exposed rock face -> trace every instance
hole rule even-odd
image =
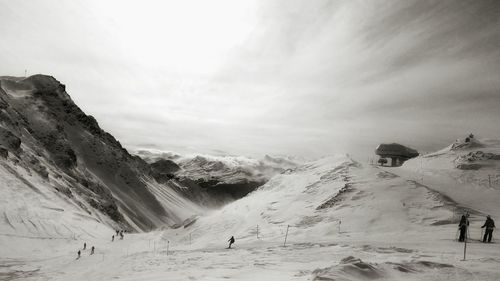
[[[150,176],[161,177],[165,174],[155,172],[154,167],[168,167],[167,163],[162,162],[152,167],[138,157],[130,155],[114,137],[100,128],[95,118],[86,114],[74,103],[66,92],[66,87],[51,76],[35,75],[25,79],[0,77],[0,145],[9,151],[19,151],[22,142],[24,151],[14,160],[46,179],[57,178],[65,183],[54,185],[54,189],[75,200],[82,197],[85,202],[75,202],[91,214],[92,208],[105,214],[126,228],[145,229],[182,222],[185,218],[168,209],[170,207],[164,202],[159,200],[151,190],[160,188],[171,189],[167,186],[159,186]]]
[[[171,179],[175,178],[175,172],[176,172],[181,169],[180,168],[176,163],[170,160],[164,159],[160,159],[155,162],[151,164],[150,164],[152,175],[158,182],[166,182]]]
[[[12,152],[17,151],[19,150],[21,143],[21,139],[8,130],[4,128],[0,127],[0,144],[5,148]]]
[[[463,170],[478,170],[485,166],[489,166],[492,160],[495,161],[500,161],[500,155],[493,153],[485,152],[478,150],[480,151],[472,151],[467,154],[458,156],[455,160],[456,168]]]
[[[6,159],[8,156],[8,150],[6,148],[0,147],[0,157]]]

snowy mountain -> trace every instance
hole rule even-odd
[[[152,151],[144,150],[139,150],[134,153],[153,165],[163,165],[164,177],[174,178],[194,190],[206,191],[214,200],[218,200],[219,205],[228,201],[232,201],[243,197],[265,183],[272,177],[285,171],[297,167],[301,160],[288,157],[273,157],[266,155],[263,159],[259,160],[241,156],[186,155],[181,155],[171,152]]]
[[[500,218],[499,200],[500,140],[472,139],[460,140],[437,152],[413,158],[400,167],[380,167],[357,162],[346,155],[331,156],[298,165],[289,159],[230,157],[164,155],[159,158],[149,154],[148,162],[130,154],[110,135],[101,130],[92,117],[86,115],[71,101],[63,86],[52,77],[38,75],[23,79],[9,77],[0,79],[0,177],[4,188],[0,188],[0,264],[0,279],[13,280],[342,280],[500,280],[499,243],[484,244],[479,242],[485,215]],[[217,196],[210,192],[224,184],[236,184],[259,179],[266,182],[217,209],[205,209]],[[464,260],[464,244],[456,241],[458,220],[465,211],[471,214],[467,252]],[[156,231],[125,234],[125,239],[112,240],[113,228],[147,229],[156,226]],[[228,250],[227,239],[235,237],[236,243]],[[96,246],[96,253],[90,256],[89,245]],[[214,185],[201,187],[212,180]],[[78,249],[82,255],[76,259]]]
[[[169,185],[161,184],[154,180],[152,168],[140,158],[129,154],[114,137],[101,129],[93,117],[85,114],[71,99],[65,90],[65,86],[52,77],[43,75],[36,75],[26,78],[0,77],[0,170],[3,186],[0,190],[0,201],[4,219],[0,223],[1,232],[5,234],[39,236],[55,236],[67,237],[82,233],[80,222],[101,223],[108,226],[133,230],[144,230],[162,226],[178,224],[200,211],[198,205],[183,197],[171,186],[178,186],[173,183]]]
[[[42,275],[52,280],[65,280],[71,276],[72,280],[108,280],[116,278],[123,280],[375,280],[498,280],[500,276],[499,244],[478,243],[486,213],[498,220],[498,186],[487,187],[481,178],[498,169],[499,140],[482,140],[469,144],[451,146],[439,152],[418,157],[397,168],[366,165],[342,155],[328,157],[301,165],[296,168],[277,175],[250,194],[221,208],[194,219],[183,227],[144,234],[131,234],[124,241],[110,242],[105,232],[89,240],[97,245],[101,256],[97,257],[86,256],[76,261],[68,258],[74,256],[75,242],[60,243],[51,258],[30,262],[29,266],[12,265],[26,280],[35,280]],[[456,242],[457,226],[460,216],[467,211],[471,212],[470,236],[464,261],[464,244]],[[464,170],[456,167],[464,161],[481,163],[479,170]],[[231,235],[237,239],[231,249],[226,249],[228,239]],[[472,179],[466,186],[459,182],[466,178]],[[41,272],[26,273],[39,267]]]

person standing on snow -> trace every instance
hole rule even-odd
[[[77,258],[78,260],[81,256],[81,252],[82,251],[78,250],[77,254]]]
[[[230,236],[232,237],[228,240],[229,244],[228,248],[231,248],[231,246],[235,241],[234,236]]]
[[[460,231],[459,242],[464,242],[466,238],[467,234],[467,229],[469,225],[469,219],[468,221],[469,213],[462,215],[459,225],[459,227],[458,225]]]
[[[483,239],[483,243],[486,243],[486,241],[491,242],[492,238],[492,233],[495,227],[494,221],[493,220],[489,214],[484,224],[481,228],[486,228]]]
[[[114,237],[116,236],[112,235],[112,243],[114,241]]]
[[[87,249],[86,248],[86,243],[84,241],[83,250]]]
[[[94,253],[95,247],[93,246],[91,247],[91,251],[90,255],[93,255]]]

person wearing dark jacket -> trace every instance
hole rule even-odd
[[[469,225],[468,214],[463,214],[465,215],[462,215],[460,222],[458,226],[460,231],[459,242],[464,242],[467,234],[467,229]]]
[[[490,242],[491,242],[492,238],[492,234],[495,227],[494,221],[493,220],[489,214],[484,224],[481,228],[486,228],[483,239],[483,243]]]
[[[231,248],[231,246],[235,241],[234,236],[230,236],[232,237],[228,240],[229,244],[228,248]]]

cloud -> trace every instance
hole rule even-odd
[[[76,1],[54,6],[49,1],[5,2],[0,13],[0,30],[4,43],[0,47],[1,71],[10,75],[21,74],[25,69],[52,74],[65,84],[73,99],[87,112],[95,116],[102,126],[130,148],[152,143],[159,149],[205,152],[217,149],[233,154],[262,155],[268,153],[314,155],[348,152],[363,156],[372,154],[373,148],[380,142],[397,141],[425,151],[437,149],[470,132],[486,137],[499,137],[496,122],[500,116],[500,80],[500,1],[246,1],[237,4],[223,0],[209,2],[199,1],[173,2],[149,1],[145,4],[132,1]]]

